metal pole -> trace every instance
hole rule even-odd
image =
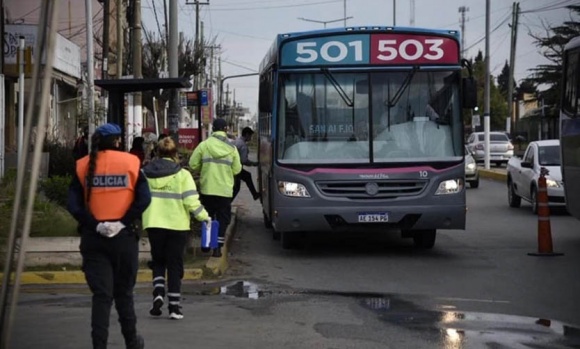
[[[178,31],[178,7],[177,0],[169,0],[169,42],[168,49],[169,77],[174,78],[178,77],[178,40],[179,36]],[[179,111],[180,113],[179,100],[179,95],[177,89],[173,89],[171,93],[168,120],[169,134],[178,145]]]
[[[396,26],[396,0],[393,0],[393,26]]]
[[[110,35],[110,0],[103,0],[103,39],[102,62],[102,66],[101,79],[108,79],[108,64]],[[98,121],[100,123],[104,120],[106,120],[108,107],[108,91],[103,88],[101,99],[101,107],[103,112],[102,119]]]
[[[134,18],[133,29],[133,74],[135,79],[142,79],[142,36],[141,13],[141,0],[134,0],[133,13],[134,13],[133,20]],[[140,136],[142,132],[143,119],[142,106],[142,93],[139,91],[134,93],[133,133],[135,134],[128,135],[130,140],[135,135]],[[127,146],[131,146],[130,141]]]
[[[484,107],[484,164],[486,170],[490,168],[490,96],[490,50],[489,46],[490,42],[490,0],[486,0],[486,23],[485,28],[486,32],[485,43],[485,84]]]
[[[123,23],[123,0],[117,0],[117,29],[116,27],[117,33],[117,79],[120,79],[123,75],[123,53],[124,39],[122,23]]]
[[[199,1],[196,0],[195,3],[196,18],[195,25],[195,41],[194,56],[200,58],[199,53],[201,49],[200,40],[200,16],[199,11],[200,13]],[[197,91],[201,86],[199,79],[201,75],[199,69],[197,69],[197,74],[195,75],[194,86],[194,90]],[[196,61],[196,65],[200,66],[201,60]],[[199,118],[199,115],[196,116]]]
[[[19,164],[22,158],[23,148],[24,126],[24,85],[25,75],[24,71],[25,63],[25,37],[20,35],[19,40],[19,87],[18,110],[18,142],[17,146],[18,156],[18,162]]]
[[[87,54],[87,84],[88,94],[87,92],[88,110],[89,134],[92,135],[95,129],[95,112],[94,89],[94,62],[93,39],[92,2],[91,0],[85,0],[85,6],[87,22],[86,25]],[[90,149],[91,136],[88,139]]]
[[[510,52],[510,61],[508,81],[508,96],[507,100],[508,104],[508,114],[506,120],[506,131],[511,134],[511,129],[513,113],[514,106],[513,105],[513,90],[515,67],[515,57],[517,37],[517,32],[519,12],[519,3],[515,2],[513,5],[512,24]]]
[[[344,11],[344,17],[343,15],[344,21],[344,27],[346,27],[347,23],[347,13],[346,4],[346,0],[344,0],[344,5],[343,3]]]

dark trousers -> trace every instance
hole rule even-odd
[[[228,226],[231,220],[231,202],[232,198],[219,196],[207,195],[201,194],[200,199],[202,204],[205,208],[211,218],[218,221],[219,223],[218,241],[219,247],[222,247],[225,241],[225,233]]]
[[[252,176],[250,172],[245,170],[243,168],[239,174],[235,176],[234,181],[233,196],[232,200],[235,199],[241,188],[241,181],[245,182],[253,197],[254,198],[258,197],[258,193],[253,183],[253,181]]]
[[[122,333],[125,339],[126,345],[135,340],[137,334],[136,327],[136,316],[134,308],[133,294],[138,268],[138,238],[136,234],[125,229],[113,238],[104,237],[94,231],[84,229],[81,236],[80,251],[83,259],[82,266],[87,283],[92,293],[92,311],[91,320],[93,348],[107,348],[109,322],[111,307],[114,301]]]
[[[165,297],[165,276],[167,272],[167,295],[170,306],[178,306],[180,302],[180,295],[181,283],[184,273],[184,255],[188,232],[157,228],[149,228],[147,231],[151,248],[153,284],[153,298],[158,296]]]

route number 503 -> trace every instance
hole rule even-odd
[[[395,60],[399,57],[407,61],[414,61],[420,59],[425,59],[435,61],[440,60],[444,55],[444,50],[440,47],[444,44],[444,39],[426,39],[422,42],[415,39],[408,39],[398,43],[398,40],[394,39],[387,40],[378,40],[378,51],[381,53],[376,58],[382,61],[391,61]]]

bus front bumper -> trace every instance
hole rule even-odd
[[[379,231],[396,230],[450,229],[465,229],[466,213],[466,207],[462,205],[458,206],[415,206],[409,207],[401,206],[381,208],[357,207],[279,207],[271,219],[276,230],[282,232],[307,231],[364,231],[375,230]]]

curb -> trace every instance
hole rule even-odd
[[[210,257],[206,263],[204,268],[192,268],[184,270],[183,280],[199,280],[205,278],[213,278],[218,277],[224,274],[228,267],[228,253],[231,241],[233,240],[237,218],[237,207],[232,207],[232,217],[231,222],[226,230],[225,243],[222,249],[222,257],[218,258]],[[22,272],[20,280],[20,285],[37,284],[86,284],[84,273],[77,269],[76,271],[46,271]],[[151,283],[151,270],[144,268],[138,269],[137,279],[137,283]],[[4,274],[0,273],[0,279]]]
[[[507,173],[504,173],[496,171],[483,169],[479,169],[479,173],[481,178],[491,179],[494,180],[504,182],[508,181],[507,180]]]

